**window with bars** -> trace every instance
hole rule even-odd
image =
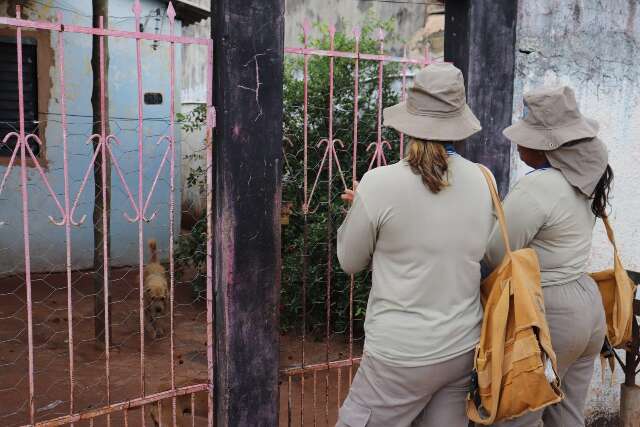
[[[17,55],[17,44],[16,39],[1,37],[0,42],[0,157],[11,157],[16,144],[15,138],[11,138],[6,144],[1,143],[9,132],[19,132],[20,125],[19,118],[18,64]],[[37,40],[23,37],[22,50],[24,112],[25,134],[33,133],[38,134],[38,87],[37,64]],[[36,142],[30,140],[30,145],[35,155],[39,155],[40,147]]]

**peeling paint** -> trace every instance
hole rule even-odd
[[[528,0],[519,2],[516,65],[516,80],[514,86],[514,120],[522,116],[522,93],[541,85],[566,84],[574,87],[582,113],[600,122],[600,136],[609,148],[610,162],[616,175],[615,179],[611,214],[625,268],[640,271],[640,185],[640,170],[637,166],[640,159],[640,46],[640,23],[636,17],[638,0],[581,0],[560,2],[552,0]],[[588,426],[617,426],[620,393],[619,384],[623,379],[623,373],[617,368],[614,384],[610,385],[610,375],[606,372],[606,382],[601,381],[600,367],[597,362],[587,404]],[[606,237],[602,225],[598,224],[594,234],[591,269],[598,270],[612,266],[613,251]],[[528,170],[520,161],[513,150],[511,180],[512,184]]]

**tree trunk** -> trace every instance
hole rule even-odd
[[[108,154],[106,150],[96,157],[94,168],[94,208],[93,212],[94,248],[93,266],[94,270],[94,336],[98,345],[105,345],[105,309],[104,296],[105,278],[109,280],[110,274],[109,262],[105,262],[105,247],[104,243],[106,238],[106,260],[110,262],[110,236],[111,168]],[[93,112],[93,126],[92,133],[104,136],[109,135],[108,111],[109,107],[108,98],[108,38],[104,36],[104,101],[105,121],[104,128],[102,123],[100,63],[100,36],[93,36],[92,53],[91,63],[93,72],[93,88],[91,100]],[[93,14],[93,27],[99,27],[100,16],[104,17],[103,25],[107,28],[108,16],[108,0],[92,0]],[[109,295],[108,318],[111,319],[111,298]],[[97,151],[100,147],[98,142],[94,140],[93,149]],[[103,183],[103,167],[106,171],[106,178]],[[109,336],[111,336],[111,323],[109,319]],[[106,218],[106,223],[103,218],[104,214]]]

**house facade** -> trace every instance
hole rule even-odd
[[[109,128],[120,144],[112,144],[113,153],[122,172],[123,180],[113,169],[111,178],[112,188],[111,240],[113,266],[137,264],[138,251],[137,224],[128,221],[124,214],[132,214],[129,192],[136,198],[138,193],[138,108],[135,41],[111,36],[108,41],[108,68]],[[61,201],[64,195],[63,154],[57,32],[24,30],[23,34],[23,65],[26,132],[35,132],[43,142],[41,148],[33,147],[50,185]],[[84,34],[62,33],[64,38],[64,65],[68,144],[69,184],[72,202],[79,192],[84,175],[90,167],[94,149],[88,142],[92,134],[92,97],[93,72],[91,67],[92,37]],[[144,39],[141,43],[143,104],[143,171],[144,195],[148,194],[166,149],[166,143],[158,140],[169,133],[170,98],[169,45]],[[34,164],[27,164],[28,181],[31,271],[62,271],[66,263],[64,227],[54,225],[47,217],[59,217],[56,206]],[[20,188],[20,161],[12,169],[0,198],[0,277],[24,271],[22,202]],[[0,139],[18,127],[16,38],[15,29],[0,27],[0,39],[3,64],[0,68]],[[94,184],[92,169],[85,188],[78,200],[76,219],[86,215],[86,221],[72,228],[72,265],[74,269],[90,268],[93,263],[93,228],[92,221]],[[91,1],[21,1],[23,18],[55,22],[59,13],[66,25],[92,26]],[[169,235],[169,173],[166,165],[160,175],[148,209],[149,214],[157,211],[155,218],[145,225],[145,238],[157,238],[160,250],[167,251]],[[169,34],[168,1],[142,0],[141,30],[145,32]],[[135,23],[131,0],[109,0],[108,28],[135,32]],[[177,12],[175,32],[181,35],[183,26],[201,20],[209,12],[189,2],[173,1]],[[176,45],[176,112],[180,111],[182,56],[181,46]],[[0,151],[0,176],[5,175],[12,149],[5,145]],[[0,15],[15,16],[15,1],[0,1]],[[176,157],[180,158],[179,131],[176,131]],[[176,162],[176,180],[180,179],[180,162]],[[175,200],[180,200],[178,185]],[[176,229],[180,216],[176,213]]]

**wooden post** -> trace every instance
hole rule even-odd
[[[460,152],[471,160],[482,163],[489,167],[495,175],[500,193],[504,196],[509,188],[511,149],[509,142],[502,134],[502,130],[511,124],[512,119],[515,67],[517,0],[447,0],[445,7],[445,60],[453,62],[463,73],[466,82],[468,103],[482,124],[483,130],[470,138],[467,142],[459,147]]]
[[[106,260],[110,263],[111,255],[110,225],[111,211],[111,169],[109,157],[98,155],[95,161],[94,172],[94,198],[93,221],[94,248],[93,252],[94,286],[94,337],[99,348],[105,345],[105,328],[108,328],[108,334],[112,338],[111,327],[111,296],[109,294],[107,308],[104,301],[105,275],[108,282],[111,276],[109,263],[104,263],[106,251]],[[101,98],[100,37],[93,35],[92,40],[92,52],[91,63],[93,75],[93,87],[91,100],[93,115],[93,123],[92,134],[109,135],[109,116],[108,75],[109,61],[108,36],[103,39],[104,59],[104,109],[106,118],[102,118]],[[103,26],[108,28],[108,17],[109,13],[107,0],[92,0],[92,20],[94,28],[98,28],[100,24],[100,17],[103,17]],[[109,324],[105,326],[105,309],[108,310]],[[100,148],[98,144],[94,139],[93,146],[94,151]],[[105,171],[105,178],[103,183],[103,167]]]
[[[278,426],[279,307],[281,258],[280,237],[284,31],[284,0],[212,0],[212,30],[214,41],[214,105],[218,114],[214,140],[215,218],[215,273],[216,313],[215,328],[216,350],[215,406],[216,426]]]
[[[632,342],[626,353],[625,370],[625,382],[621,385],[620,406],[620,417],[621,427],[636,427],[640,418],[640,388],[636,383],[636,373],[639,365],[640,351],[640,329],[637,322],[633,323],[633,337]],[[640,316],[640,300],[635,299],[633,307],[635,316]],[[629,272],[631,277],[636,283],[640,283],[640,274],[635,272]]]

